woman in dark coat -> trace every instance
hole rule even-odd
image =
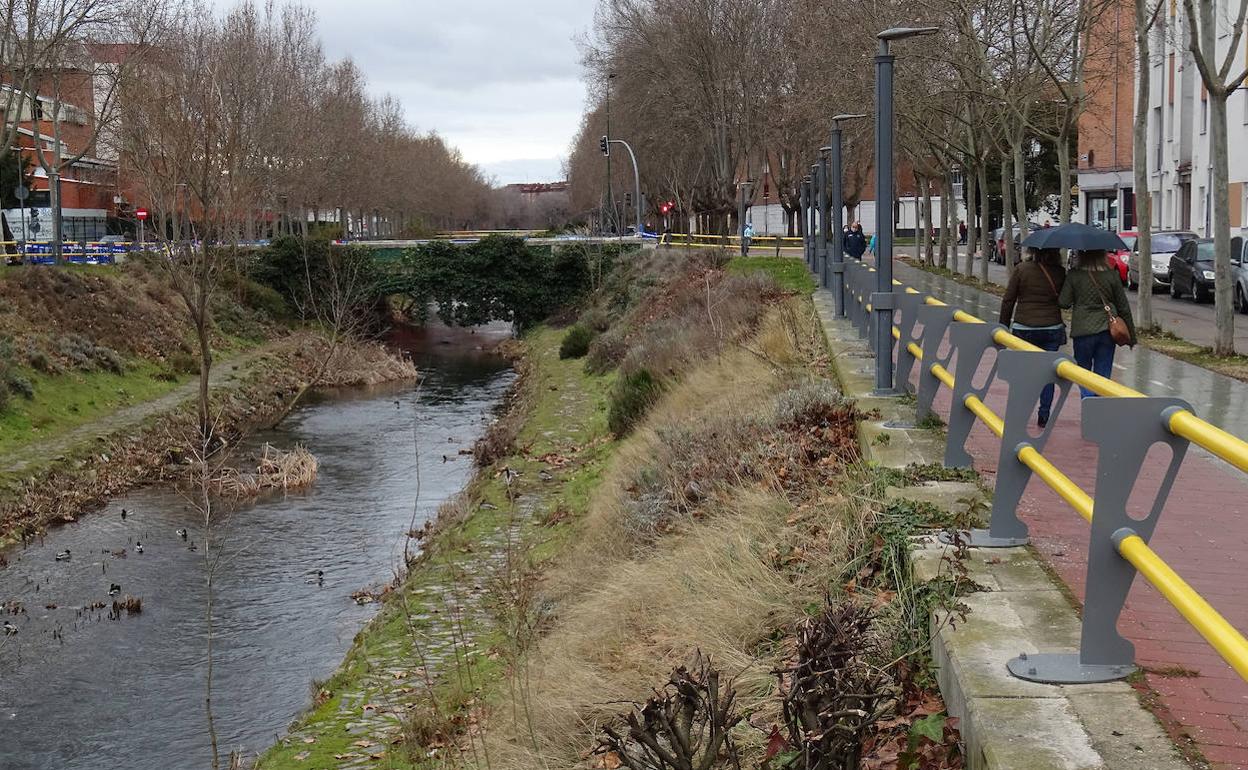
[[[1066,342],[1066,330],[1059,305],[1059,299],[1067,275],[1060,264],[1060,252],[1055,249],[1032,250],[1032,258],[1018,265],[1012,274],[1004,296],[999,321],[1010,329],[1012,333],[1046,351],[1058,351]],[[1047,425],[1055,392],[1053,385],[1047,385],[1042,392],[1036,421],[1041,428]]]

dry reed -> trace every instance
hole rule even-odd
[[[318,469],[318,462],[315,456],[300,444],[290,451],[280,450],[266,443],[253,474],[230,467],[223,469],[214,481],[215,492],[223,497],[239,500],[255,497],[267,491],[276,490],[289,491],[308,487],[315,481]]]

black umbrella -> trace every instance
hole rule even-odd
[[[1053,227],[1038,229],[1032,232],[1021,245],[1028,248],[1043,249],[1065,248],[1084,251],[1093,250],[1120,251],[1129,249],[1118,235],[1110,231],[1080,223],[1073,222]]]

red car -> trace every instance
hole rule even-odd
[[[1111,266],[1117,270],[1124,286],[1128,284],[1128,259],[1135,247],[1138,237],[1137,231],[1125,231],[1117,233],[1128,249],[1109,252],[1107,256]]]

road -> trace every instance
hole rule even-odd
[[[1155,320],[1163,329],[1195,344],[1212,347],[1215,335],[1214,308],[1213,303],[1197,304],[1191,298],[1173,299],[1166,292],[1158,292],[1153,295],[1153,310]],[[1236,316],[1235,344],[1237,351],[1248,352],[1248,316]],[[990,261],[988,275],[990,282],[1003,286],[1007,284],[1008,278],[1006,267]],[[915,256],[915,247],[907,246],[894,249],[898,255]],[[1138,296],[1133,292],[1129,292],[1133,302],[1133,308],[1138,319]],[[964,263],[965,255],[963,251],[959,257],[959,273]],[[979,276],[980,260],[976,258],[975,275]]]

